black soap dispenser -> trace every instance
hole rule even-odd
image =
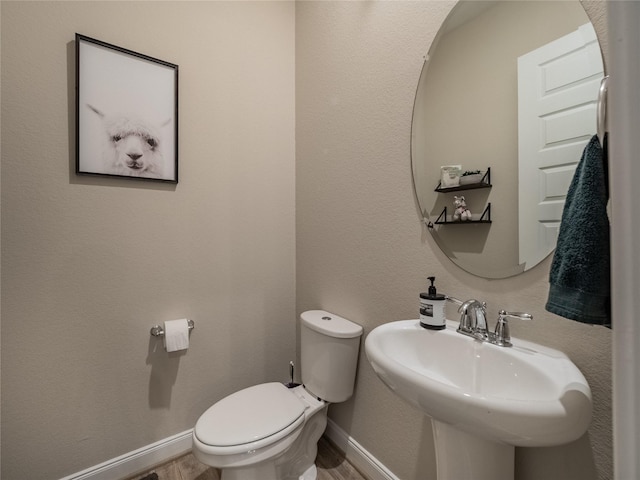
[[[430,329],[437,330],[446,329],[446,324],[444,309],[446,300],[446,296],[438,293],[434,284],[436,278],[432,276],[427,279],[432,283],[428,288],[428,293],[420,293],[420,325],[425,328]]]

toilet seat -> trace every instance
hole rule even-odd
[[[282,384],[274,382],[252,386],[229,395],[210,407],[199,419],[194,430],[194,437],[205,446],[209,453],[219,455],[229,455],[257,449],[276,442],[288,435],[304,423],[305,406],[301,400]]]

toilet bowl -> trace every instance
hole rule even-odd
[[[330,403],[343,401],[352,396],[362,327],[350,321],[324,311],[315,310],[301,314],[301,343],[302,379],[305,384],[290,388],[280,383],[265,383],[246,388],[223,398],[204,412],[197,422],[193,432],[193,454],[202,463],[221,469],[221,480],[314,480],[318,477],[315,462],[318,441],[326,428],[328,407]]]

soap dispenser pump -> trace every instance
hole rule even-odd
[[[425,328],[437,330],[446,329],[446,324],[444,309],[446,299],[445,295],[437,293],[437,290],[434,284],[436,278],[432,276],[427,279],[432,283],[428,288],[428,293],[420,293],[420,325]]]

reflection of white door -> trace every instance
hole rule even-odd
[[[578,161],[587,142],[596,131],[596,104],[598,91],[603,72],[601,56],[595,32],[591,24],[585,24],[574,32],[518,58],[519,200],[519,263],[527,266],[536,264],[547,256],[555,246],[566,194]]]

